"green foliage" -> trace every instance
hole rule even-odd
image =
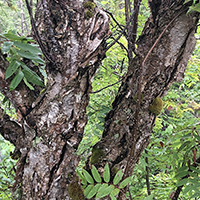
[[[14,35],[10,30],[7,34],[0,35],[1,43],[1,49],[2,53],[7,55],[7,60],[9,61],[9,65],[6,71],[5,75],[5,79],[12,78],[12,80],[10,84],[10,91],[16,88],[22,80],[23,80],[26,85],[32,90],[34,89],[30,83],[40,86],[44,87],[43,81],[34,71],[27,67],[25,63],[24,64],[24,59],[28,59],[32,61],[34,65],[39,66],[39,64],[43,65],[45,64],[43,60],[39,57],[42,53],[37,45],[29,43],[27,42],[34,42],[31,38],[21,37]],[[46,75],[45,74],[44,68],[40,68],[41,71],[43,71],[42,75]]]
[[[184,4],[185,3],[192,2],[192,4],[189,9],[187,13],[189,14],[190,13],[194,11],[200,12],[200,3],[198,2],[197,4],[197,1],[193,0],[194,1],[189,0],[185,0]]]
[[[150,172],[149,177],[151,193],[155,199],[167,199],[171,193],[177,189],[177,187],[183,185],[183,189],[180,194],[180,198],[184,200],[200,198],[199,189],[200,191],[200,167],[191,166],[200,155],[199,146],[200,139],[199,135],[200,127],[199,119],[200,115],[199,109],[200,109],[199,93],[200,83],[200,79],[199,75],[200,69],[199,42],[197,45],[194,54],[189,63],[185,73],[185,77],[181,83],[174,83],[164,98],[163,96],[163,108],[162,112],[156,120],[156,121],[151,138],[151,143],[147,149],[147,153],[143,152],[142,157],[139,162],[139,163],[135,168],[133,175],[133,180],[130,189],[133,199],[139,200],[147,198],[148,199],[146,191],[146,167],[148,167]],[[148,165],[146,162],[146,158],[148,158]]]
[[[14,182],[14,172],[13,167],[16,163],[16,161],[12,160],[10,156],[10,152],[14,150],[14,147],[9,142],[5,141],[3,137],[1,135],[0,137],[0,199],[7,200],[9,200],[14,199],[10,191],[10,189],[12,186]]]
[[[106,163],[103,173],[103,182],[101,176],[95,166],[93,164],[92,166],[91,173],[93,174],[89,174],[86,170],[82,169],[82,173],[79,171],[77,171],[77,173],[82,182],[81,182],[83,186],[84,190],[84,196],[88,199],[89,199],[95,196],[95,199],[100,198],[102,198],[109,195],[112,200],[116,199],[116,197],[115,196],[125,187],[131,182],[132,177],[129,177],[123,180],[122,181],[123,174],[122,170],[119,170],[115,176],[113,180],[113,183],[110,183],[110,169],[108,163]],[[84,180],[86,180],[87,181],[82,181]],[[95,183],[94,181],[95,179]]]

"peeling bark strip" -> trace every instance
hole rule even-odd
[[[46,199],[66,199],[68,195],[67,185],[75,180],[75,170],[79,162],[79,157],[74,154],[82,138],[84,127],[87,122],[86,109],[89,99],[89,93],[91,90],[91,80],[104,56],[104,39],[109,35],[109,18],[106,13],[95,6],[92,10],[92,15],[88,18],[85,14],[89,8],[84,7],[84,2],[68,0],[64,1],[48,0],[44,0],[39,3],[36,11],[35,24],[42,42],[45,47],[48,54],[53,59],[54,63],[47,63],[47,67],[48,81],[46,90],[43,95],[39,95],[41,88],[39,88],[26,98],[25,94],[29,94],[23,83],[18,87],[16,91],[8,92],[9,82],[5,82],[4,77],[0,77],[0,88],[3,93],[13,104],[23,116],[20,126],[14,123],[5,117],[1,120],[0,127],[4,137],[12,142],[21,153],[21,157],[17,164],[16,181],[16,185],[15,189],[21,189],[21,199],[27,200]],[[2,55],[0,65],[2,74],[5,73],[5,60]],[[16,131],[14,134],[11,129]],[[5,125],[10,123],[10,126]]]
[[[177,16],[170,26],[166,30],[144,64],[142,84],[141,85],[141,90],[143,98],[139,115],[139,119],[136,139],[135,156],[131,158],[129,165],[129,174],[131,174],[143,151],[149,143],[155,116],[147,110],[149,106],[157,96],[162,97],[174,81],[179,81],[183,78],[185,69],[188,61],[195,47],[195,39],[194,35],[196,26],[199,19],[199,14],[186,15],[186,7],[181,0],[177,1],[156,1],[159,5],[159,9],[155,10],[152,16],[146,23],[143,31],[137,42],[138,47],[137,49],[138,55],[142,56],[142,62],[145,57],[159,36],[168,24]],[[129,68],[126,76],[113,103],[113,108],[107,115],[105,119],[105,128],[102,140],[94,147],[102,149],[106,156],[102,163],[98,163],[98,166],[101,166],[108,162],[110,163],[110,167],[115,167],[124,169],[127,163],[127,156],[130,151],[133,139],[133,131],[136,123],[134,118],[137,107],[136,108],[137,87],[139,80],[139,68],[141,60],[140,56],[136,56]]]

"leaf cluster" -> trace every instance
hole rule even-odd
[[[31,84],[37,85],[43,87],[44,87],[44,84],[42,79],[31,69],[25,64],[24,59],[27,59],[32,61],[36,66],[43,65],[39,67],[41,74],[46,77],[46,74],[44,69],[44,64],[45,64],[44,60],[40,57],[42,53],[38,46],[30,42],[36,42],[30,38],[24,37],[20,37],[14,34],[10,31],[8,33],[1,35],[0,34],[1,42],[1,49],[2,53],[7,55],[7,60],[9,61],[9,65],[6,71],[5,75],[5,79],[10,79],[8,78],[13,77],[10,84],[10,91],[16,88],[22,80],[23,80],[30,90],[34,90],[33,86]]]
[[[109,196],[112,200],[116,200],[116,195],[118,195],[120,191],[124,188],[130,183],[131,179],[131,177],[125,178],[127,179],[122,180],[123,174],[122,170],[119,170],[116,174],[114,178],[112,183],[110,183],[110,169],[108,163],[106,163],[106,164],[103,171],[103,179],[94,165],[92,165],[91,174],[90,174],[84,169],[82,169],[82,174],[80,171],[76,171],[79,176],[84,189],[84,193],[85,197],[89,199],[95,196],[95,199],[100,198],[104,198],[102,197]]]

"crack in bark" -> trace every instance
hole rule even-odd
[[[55,164],[52,168],[50,172],[49,178],[48,187],[46,191],[46,194],[44,196],[45,198],[43,199],[48,199],[48,194],[52,187],[53,181],[54,178],[57,171],[58,171],[59,167],[62,162],[63,161],[66,150],[67,143],[65,143],[62,149],[62,151],[60,155],[60,159],[59,159],[58,163]]]

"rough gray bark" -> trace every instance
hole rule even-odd
[[[93,16],[89,18],[85,14],[89,8],[84,8],[82,1],[44,1],[38,4],[36,15],[36,25],[43,43],[47,52],[52,58],[54,63],[47,63],[48,84],[44,94],[39,95],[40,87],[34,91],[30,91],[22,84],[14,91],[9,92],[9,83],[4,80],[5,71],[8,64],[1,54],[1,69],[0,90],[12,103],[19,113],[23,118],[19,124],[10,120],[7,115],[1,118],[1,132],[4,137],[12,142],[16,146],[15,153],[22,154],[17,164],[16,179],[16,188],[21,189],[21,198],[26,200],[45,199],[69,199],[67,186],[75,177],[75,170],[79,162],[79,157],[74,153],[78,146],[82,138],[84,127],[87,122],[86,107],[89,100],[89,93],[91,90],[91,80],[100,62],[104,56],[103,50],[105,37],[109,34],[109,17],[101,10],[96,7],[92,10]]]
[[[142,33],[137,42],[138,47],[137,49],[138,55],[134,58],[132,63],[129,67],[127,74],[123,82],[113,103],[113,108],[107,115],[105,119],[105,127],[101,141],[95,145],[95,148],[99,148],[105,153],[106,157],[99,163],[96,166],[100,168],[105,165],[106,161],[110,163],[110,168],[115,167],[125,169],[127,162],[127,156],[129,155],[132,144],[135,138],[135,155],[131,158],[129,163],[128,174],[131,175],[135,165],[138,161],[142,152],[146,148],[150,141],[151,132],[155,120],[155,116],[149,112],[148,107],[156,97],[161,97],[165,95],[171,84],[175,81],[179,81],[183,78],[187,63],[195,47],[195,37],[194,35],[199,16],[198,14],[186,15],[187,7],[182,5],[183,1],[152,1],[151,3],[156,2],[156,10],[152,8],[153,15],[148,20],[146,23]],[[136,106],[137,87],[139,80],[139,69],[141,63],[161,33],[173,19],[172,23],[167,29],[150,54],[144,65],[142,76],[141,91],[143,98],[139,115],[139,119],[136,138],[133,135],[136,122],[134,118],[137,107]]]
[[[36,12],[36,25],[43,43],[53,62],[47,62],[48,84],[44,94],[38,95],[41,88],[37,87],[35,91],[29,91],[23,83],[14,91],[8,92],[9,82],[4,80],[5,71],[8,64],[3,56],[0,57],[0,90],[13,104],[23,118],[19,123],[13,121],[6,115],[1,118],[0,125],[1,134],[16,146],[16,150],[21,156],[17,164],[16,181],[16,188],[21,189],[21,199],[31,200],[40,199],[69,199],[67,185],[75,180],[75,170],[80,158],[74,153],[81,141],[84,127],[87,122],[86,109],[89,99],[89,93],[91,89],[91,80],[100,62],[104,56],[104,39],[109,33],[109,19],[105,12],[95,7],[91,19],[86,16],[87,8],[84,8],[82,1],[62,0],[44,0],[38,4]],[[140,62],[148,52],[162,31],[179,12],[180,14],[166,31],[148,58],[144,66],[142,85],[143,100],[141,105],[139,125],[136,138],[136,155],[131,159],[129,171],[131,173],[142,152],[149,142],[152,128],[155,118],[147,109],[156,96],[163,96],[172,82],[182,78],[189,58],[195,46],[194,32],[199,16],[194,14],[186,16],[185,6],[182,6],[183,0],[175,1],[160,1],[156,9],[152,9],[153,17],[148,19],[142,34],[137,43],[138,47],[137,51],[140,56],[136,56],[129,68],[126,76],[113,103],[113,108],[106,117],[105,128],[102,139],[96,146],[105,152],[106,158],[96,166],[100,167],[108,161],[111,167],[125,168],[127,159],[133,139],[133,133],[135,121],[134,116],[136,105],[135,99]]]

